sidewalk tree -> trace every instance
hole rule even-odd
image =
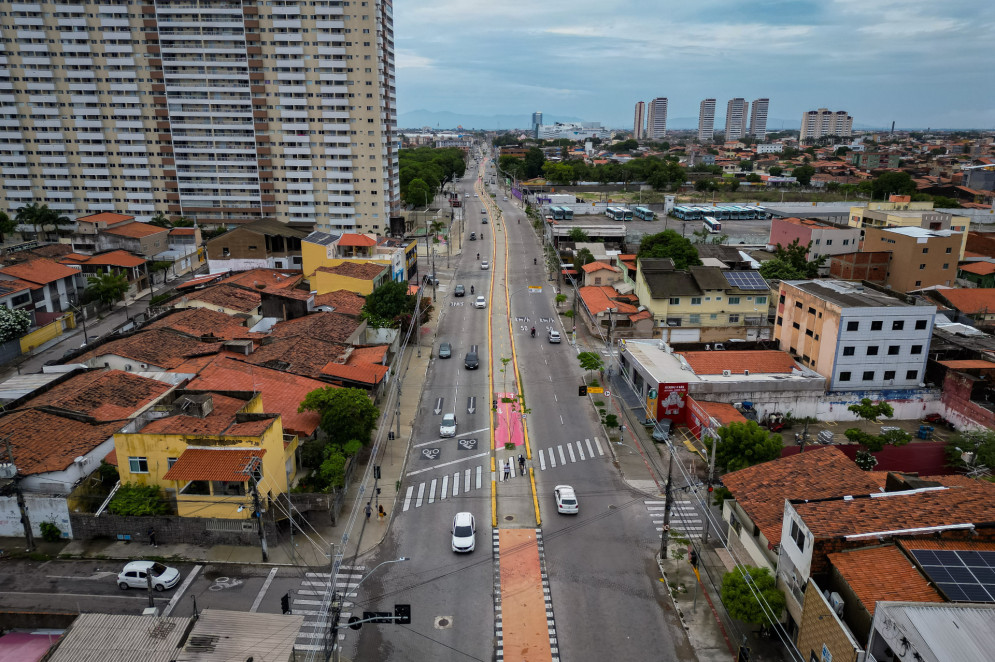
[[[751,566],[742,566],[724,574],[721,589],[722,602],[730,616],[744,622],[766,626],[770,626],[777,622],[786,605],[784,593],[776,588],[776,580],[767,568],[759,568]]]
[[[733,422],[716,430],[718,437],[717,442],[709,435],[705,435],[703,442],[710,455],[712,443],[717,443],[715,452],[716,467],[730,472],[779,458],[784,444],[781,435],[772,433],[758,425],[756,421],[751,420],[746,422]]]
[[[573,262],[573,266],[576,271],[580,272],[585,265],[596,261],[595,258],[589,249],[585,248],[581,248],[576,254]]]
[[[163,284],[165,284],[166,277],[166,273],[173,264],[171,261],[165,260],[157,260],[148,264],[148,269],[151,273],[155,274],[162,271],[163,277]]]
[[[408,284],[404,282],[389,281],[377,288],[366,297],[366,301],[362,309],[362,317],[369,322],[370,326],[378,328],[396,328],[400,325],[399,318],[406,315],[410,316],[414,312],[416,301],[415,296],[408,293]]]
[[[96,300],[106,304],[113,304],[122,299],[130,286],[126,276],[123,271],[113,271],[113,272],[87,277],[87,286],[86,291],[90,300]]]
[[[331,442],[345,449],[351,440],[357,440],[363,446],[368,445],[380,413],[378,408],[373,403],[365,390],[354,388],[340,388],[329,386],[309,392],[299,406],[298,412],[313,411],[320,415],[319,426]]]
[[[665,230],[664,232],[645,236],[641,240],[638,252],[638,258],[642,259],[649,258],[668,258],[673,259],[676,270],[684,270],[691,266],[698,266],[702,264],[697,251],[691,242],[673,230]]]
[[[828,257],[824,255],[812,261],[807,260],[807,255],[811,247],[811,241],[802,246],[797,238],[791,242],[786,248],[779,243],[775,246],[774,258],[762,262],[758,272],[766,279],[790,280],[795,279],[811,279],[818,276],[818,272]]]
[[[19,338],[25,334],[31,325],[31,317],[26,311],[19,309],[13,310],[4,306],[0,306],[0,344]]]
[[[581,369],[589,372],[594,371],[601,371],[604,367],[604,363],[599,355],[593,352],[580,352],[577,356]]]

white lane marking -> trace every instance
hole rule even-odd
[[[431,467],[424,469],[412,471],[407,473],[406,476],[407,477],[439,469],[439,468],[444,467],[489,455],[489,451],[474,455],[461,459],[451,461],[435,465]]]
[[[424,492],[425,488],[425,482],[419,484],[415,505],[416,509],[422,505]]]
[[[576,459],[572,443],[567,443],[567,448],[571,463],[576,462]]]
[[[440,438],[412,445],[413,448],[418,448],[447,441],[454,438]],[[477,430],[467,431],[459,434],[456,438],[464,437],[489,431],[490,428],[482,428]]]
[[[554,401],[558,402],[558,398],[556,394],[554,392]]]
[[[563,446],[562,444],[557,446],[559,452],[561,466],[566,464],[566,456],[564,452]]]
[[[459,472],[455,472],[453,475],[452,486],[452,496],[454,497],[459,494],[459,487],[460,483],[459,476]]]
[[[544,450],[540,449],[538,455],[539,455],[540,465],[540,470],[543,471],[546,469],[545,463],[545,459]]]
[[[428,502],[429,504],[434,503],[435,499],[435,495],[437,479],[432,479],[431,481]]]
[[[275,567],[272,568],[263,585],[257,595],[249,611],[251,613],[257,611],[266,592],[270,586],[279,568]]]
[[[593,459],[595,454],[590,439],[585,439],[585,441],[588,451],[588,455]]]
[[[482,484],[482,467],[478,465],[476,469],[476,489],[480,489]]]
[[[578,440],[577,443],[576,441],[579,457],[579,459],[582,461],[586,459],[583,448],[582,442]]]
[[[600,441],[596,436],[594,439],[595,444],[597,447],[599,456],[603,456],[604,454]]]
[[[559,417],[560,417],[561,425],[565,425],[562,414],[560,414]]]
[[[471,469],[465,469],[465,473],[464,492],[469,492],[471,488]]]
[[[203,566],[201,565],[196,565],[191,571],[167,605],[163,611],[163,615],[164,617],[169,615],[179,602],[181,598]]]
[[[409,509],[413,491],[413,486],[409,486],[407,489],[404,501],[403,506],[402,512],[406,512]]]
[[[443,476],[442,481],[440,495],[440,500],[444,500],[447,498],[449,474]]]
[[[555,453],[553,448],[549,448],[549,459],[551,467],[552,468],[556,468],[557,464],[556,465],[556,460]]]

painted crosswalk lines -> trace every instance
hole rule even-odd
[[[670,524],[671,531],[678,531],[687,538],[696,539],[701,538],[703,526],[702,514],[696,505],[690,501],[674,500],[671,505]],[[644,503],[651,518],[657,532],[662,532],[663,528],[666,506],[664,500],[645,500]]]
[[[294,592],[291,607],[293,614],[304,616],[304,621],[297,635],[294,648],[300,652],[326,651],[325,637],[330,631],[330,609],[332,585],[330,573],[307,572],[299,588]],[[344,638],[344,633],[349,631],[346,627],[354,605],[355,589],[361,581],[366,571],[365,566],[350,566],[344,565],[339,567],[335,582],[335,587],[342,601],[342,609],[339,619],[339,639]]]

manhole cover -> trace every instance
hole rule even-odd
[[[447,629],[451,627],[451,617],[437,617],[435,620],[435,629]]]
[[[508,515],[504,517],[505,522],[506,521],[512,521],[514,520],[514,516],[510,515]]]

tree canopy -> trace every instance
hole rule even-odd
[[[309,392],[299,406],[298,412],[311,411],[318,413],[320,417],[319,427],[327,436],[330,442],[342,447],[352,441],[357,441],[364,446],[369,444],[379,415],[379,409],[373,404],[365,390],[354,388],[342,388],[329,386]]]
[[[950,464],[961,469],[968,469],[984,467],[991,469],[995,468],[995,431],[988,429],[981,429],[977,430],[967,430],[959,433],[950,440],[947,445],[947,453]]]
[[[31,317],[29,313],[21,309],[11,309],[0,304],[0,343],[4,343],[19,338],[25,334],[30,327],[31,323]]]
[[[573,263],[574,269],[580,272],[584,265],[588,264],[596,260],[590,250],[586,248],[581,248],[576,254]]]
[[[683,270],[691,266],[698,266],[702,264],[697,251],[691,241],[672,230],[666,230],[660,233],[644,236],[641,241],[637,255],[639,259],[650,258],[669,258],[673,260],[676,269]]]
[[[759,568],[751,566],[740,566],[723,576],[721,591],[722,602],[730,616],[748,623],[769,626],[778,621],[786,605],[784,593],[776,588],[776,580],[767,568]]]
[[[581,369],[588,371],[602,370],[604,367],[604,363],[599,355],[593,352],[580,352],[577,356]]]
[[[774,258],[764,261],[759,268],[759,273],[766,279],[788,280],[799,279],[809,279],[817,277],[819,270],[828,258],[825,254],[810,262],[806,256],[811,247],[811,242],[802,246],[797,238],[785,248],[780,244],[776,244]]]
[[[417,301],[415,296],[408,293],[408,285],[404,282],[390,281],[380,286],[367,296],[362,311],[363,318],[367,320],[371,326],[378,328],[396,328],[400,326],[401,318],[407,315],[412,315]]]
[[[909,173],[902,171],[891,171],[883,173],[871,181],[872,194],[876,198],[882,199],[890,195],[910,195],[916,191],[916,185]]]
[[[779,458],[783,447],[782,437],[759,426],[757,422],[751,420],[746,422],[733,422],[718,429],[716,433],[719,437],[715,452],[716,466],[730,472]],[[710,454],[712,444],[716,442],[712,436],[705,435],[703,441]]]
[[[455,148],[437,149],[429,147],[420,147],[415,149],[403,149],[398,152],[399,176],[400,189],[406,204],[413,206],[423,206],[429,203],[440,190],[444,184],[465,173],[465,156],[461,149]],[[410,189],[410,184],[415,180],[421,180],[421,184]]]
[[[86,291],[88,298],[107,304],[112,304],[122,299],[130,286],[124,271],[113,271],[113,272],[87,277],[87,284]]]
[[[864,431],[858,428],[849,428],[844,433],[848,440],[863,445],[869,453],[881,451],[886,445],[902,446],[910,442],[911,438],[909,434],[897,428],[888,430],[875,435]],[[868,398],[863,398],[859,404],[848,405],[848,410],[864,421],[875,421],[882,417],[891,418],[894,414],[893,409],[889,403],[882,401],[875,403]]]
[[[815,169],[810,165],[806,164],[801,166],[795,167],[792,171],[791,176],[796,178],[799,184],[803,186],[808,186],[811,182],[812,177],[815,173]]]
[[[543,173],[543,167],[546,160],[543,151],[537,147],[531,147],[526,153],[524,160],[526,178],[530,179],[538,176]]]

